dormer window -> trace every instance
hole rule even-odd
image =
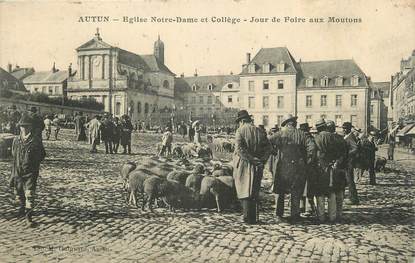
[[[262,65],[262,69],[263,73],[269,73],[270,71],[271,66],[270,63],[266,63]]]
[[[285,65],[284,61],[280,61],[280,62],[277,66],[277,72],[285,72]]]
[[[343,86],[343,77],[342,76],[338,76],[335,81],[335,86]]]
[[[314,80],[312,76],[311,76],[307,78],[306,81],[306,87],[313,87],[313,82]]]
[[[353,75],[351,79],[351,85],[354,86],[358,86],[359,82],[359,77],[357,75]]]
[[[248,72],[251,73],[255,73],[256,71],[256,65],[254,64],[249,64],[248,68]]]
[[[212,91],[213,89],[213,84],[211,83],[209,83],[207,87],[209,91]]]
[[[228,83],[230,84],[227,84],[228,89],[232,89],[233,88],[233,84],[232,83]]]
[[[197,86],[195,85],[197,84],[193,84],[191,88],[192,88],[192,91],[196,91]]]
[[[321,78],[321,83],[319,84],[323,87],[328,87],[329,79],[327,76],[325,76]]]

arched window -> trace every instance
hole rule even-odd
[[[168,80],[164,80],[163,85],[164,88],[168,89],[169,88],[169,84]]]
[[[196,84],[193,84],[192,87],[192,91],[196,91]]]
[[[146,115],[149,111],[149,104],[147,103],[146,102],[144,108],[144,112]]]
[[[141,112],[141,102],[137,102],[137,113],[140,114]]]

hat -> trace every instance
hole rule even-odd
[[[238,112],[237,117],[235,121],[236,122],[238,122],[243,119],[246,119],[250,121],[253,119],[251,119],[251,115],[249,115],[249,114],[246,110],[242,110]]]
[[[326,126],[329,127],[335,127],[336,126],[334,121],[330,120],[327,120],[326,122]]]
[[[375,131],[370,131],[370,135],[375,136],[377,135],[377,132]]]
[[[303,131],[310,131],[311,128],[308,123],[302,123],[299,125],[299,129]]]
[[[265,129],[264,126],[265,125],[258,125],[259,128],[264,129]]]
[[[16,105],[12,105],[11,108],[11,109],[16,110],[17,109]]]
[[[291,115],[293,114],[289,114],[285,115],[285,116],[282,122],[281,121],[281,125],[282,127],[286,125],[288,123],[286,122],[292,121],[296,121],[298,117],[296,116]]]
[[[30,108],[30,112],[35,113],[37,112],[37,108],[33,106]]]
[[[349,129],[353,128],[352,127],[352,124],[349,122],[344,122],[342,126],[342,128]]]
[[[21,126],[32,126],[33,124],[33,118],[27,113],[23,113],[22,117],[21,117],[19,122],[18,125]]]
[[[203,174],[205,169],[203,165],[202,164],[198,164],[194,167],[193,172],[199,174]]]
[[[326,123],[324,119],[319,119],[316,123],[315,125],[317,129],[318,128],[326,126]]]

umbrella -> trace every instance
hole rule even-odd
[[[194,127],[201,121],[197,120],[192,123],[192,128],[196,128]]]

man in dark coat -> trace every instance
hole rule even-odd
[[[273,175],[273,190],[276,195],[276,215],[280,221],[283,215],[285,194],[291,194],[291,216],[290,220],[293,224],[300,219],[300,200],[303,194],[306,180],[306,165],[312,162],[313,148],[311,141],[304,132],[296,129],[297,123],[297,117],[288,114],[285,118],[281,125],[283,129],[271,137],[270,141],[274,149],[278,151],[278,159],[275,172]]]
[[[9,116],[10,132],[13,134],[18,135],[20,131],[20,130],[17,126],[17,124],[19,121],[21,117],[21,114],[17,109],[16,105],[12,105],[11,107],[11,111],[9,112]]]
[[[344,122],[342,126],[344,134],[344,138],[347,142],[348,154],[348,158],[346,172],[346,177],[349,190],[349,198],[352,205],[358,205],[359,203],[358,195],[354,179],[354,167],[359,155],[358,140],[352,131],[352,124],[349,122]]]
[[[32,219],[33,207],[34,209],[35,194],[40,164],[45,156],[45,151],[41,140],[39,136],[34,134],[33,131],[36,122],[29,113],[24,113],[21,118],[18,124],[20,131],[20,135],[15,138],[13,142],[12,149],[13,162],[11,178],[10,179],[10,185],[13,189],[16,196],[16,201],[20,204],[19,215],[21,216],[25,215],[27,224],[30,228],[34,226]]]
[[[85,122],[86,124],[85,119],[82,112],[79,112],[75,117],[74,121],[75,123],[75,129],[76,137],[77,141],[84,141],[88,138],[86,137]]]
[[[235,149],[233,159],[233,166],[234,170],[233,175],[238,199],[241,200],[243,211],[243,222],[250,224],[255,224],[257,220],[257,205],[263,172],[264,165],[268,158],[271,151],[271,146],[265,134],[258,128],[253,125],[250,116],[246,110],[240,110],[238,114],[236,121],[239,125],[235,137]]]
[[[122,116],[121,127],[122,127],[121,138],[120,142],[123,147],[123,154],[126,154],[128,151],[128,154],[131,154],[131,135],[133,130],[133,126],[128,115],[124,115]]]
[[[112,140],[113,146],[113,151],[114,153],[118,153],[118,149],[119,147],[122,130],[122,127],[121,122],[120,122],[118,117],[115,117],[114,120],[114,127],[113,142]]]
[[[188,132],[189,140],[190,142],[194,142],[195,130],[192,126],[192,123],[189,123],[188,128]]]
[[[369,174],[369,182],[372,186],[376,184],[375,164],[376,156],[376,152],[378,149],[374,141],[374,134],[373,130],[368,138],[365,134],[362,134],[360,138],[360,142],[361,156],[360,161],[362,164],[362,169],[361,174],[364,170],[368,170]]]
[[[344,171],[346,166],[347,154],[347,144],[343,138],[335,133],[335,124],[331,121],[326,122],[323,120],[319,120],[316,124],[316,128],[318,133],[315,137],[315,140],[317,148],[317,154],[319,173],[317,179],[317,183],[318,187],[316,192],[317,200],[317,219],[321,222],[325,221],[325,200],[328,196],[328,208],[329,220],[333,222],[341,219],[343,203],[343,195],[346,182]]]
[[[304,194],[301,200],[300,205],[300,209],[302,213],[305,213],[307,209],[307,214],[314,215],[316,214],[316,206],[314,201],[316,186],[317,169],[316,156],[316,147],[313,135],[310,133],[311,128],[308,123],[303,123],[299,125],[299,130],[303,131],[306,135],[310,142],[309,142],[312,148],[313,155],[310,162],[306,166],[307,171],[306,176],[306,184]],[[307,203],[307,199],[308,201],[308,206]]]
[[[42,133],[45,128],[45,126],[44,122],[42,118],[37,112],[37,108],[32,106],[29,112],[33,120],[33,131],[32,131],[34,135],[39,137],[42,141]]]
[[[115,131],[115,127],[109,115],[109,114],[106,113],[101,123],[100,130],[101,136],[101,140],[104,141],[106,154],[111,153],[109,154],[113,154],[113,148],[112,144],[113,138]]]

